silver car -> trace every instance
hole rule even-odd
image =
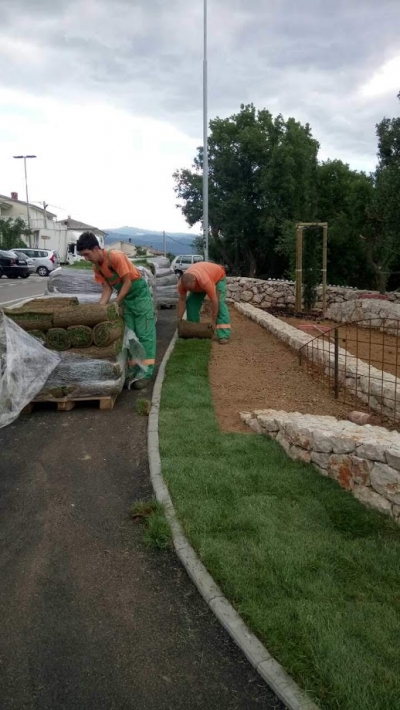
[[[60,263],[60,258],[57,252],[53,250],[30,248],[18,249],[13,249],[13,251],[20,254],[24,254],[33,261],[33,270],[39,275],[44,277],[49,275],[49,273],[59,267]]]
[[[175,257],[171,264],[171,267],[177,276],[180,277],[192,264],[204,261],[204,257],[200,255],[180,255]]]

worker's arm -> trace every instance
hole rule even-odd
[[[177,314],[178,320],[182,319],[185,313],[186,309],[186,295],[179,294],[179,298],[177,310]]]
[[[211,298],[212,308],[212,322],[214,327],[216,326],[219,308],[219,301],[217,293]]]
[[[123,286],[122,284],[121,290],[120,290],[116,300],[117,304],[120,305],[123,300],[127,295],[130,290],[132,283],[132,277],[128,274],[127,274],[122,277]]]
[[[108,283],[104,282],[103,284],[102,282],[102,293],[101,298],[99,303],[102,305],[106,305],[109,301],[111,297],[112,293],[112,289]]]

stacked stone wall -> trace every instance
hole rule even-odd
[[[256,432],[276,440],[293,460],[313,464],[322,475],[331,477],[368,507],[373,508],[392,517],[400,524],[400,434],[383,428],[368,425],[360,426],[347,421],[341,421],[329,416],[305,415],[267,409],[241,413],[242,420]]]

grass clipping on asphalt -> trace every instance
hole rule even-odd
[[[162,392],[160,419],[160,448],[163,474],[168,484],[177,513],[191,542],[216,581],[246,622],[293,678],[326,710],[393,710],[400,707],[400,530],[392,520],[366,508],[333,481],[318,474],[312,466],[291,461],[277,443],[264,436],[221,433],[214,414],[208,376],[210,341],[178,341],[168,364]]]

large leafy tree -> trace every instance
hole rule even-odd
[[[362,235],[368,262],[374,274],[376,287],[384,294],[388,281],[396,265],[400,265],[400,118],[385,118],[375,127],[378,139],[378,164],[373,177],[374,188],[373,197],[367,207],[367,221]]]
[[[253,105],[242,106],[239,113],[225,119],[215,118],[210,124],[209,153],[209,172],[210,256],[226,263],[233,273],[245,273],[249,275],[272,276],[281,274],[287,263],[277,248],[284,224],[288,221],[312,219],[315,205],[318,142],[312,138],[310,126],[303,126],[292,118],[286,121],[280,116],[274,118],[268,110],[256,111]],[[202,219],[202,181],[203,149],[199,148],[192,170],[180,170],[175,173],[176,192],[183,214],[190,226]]]
[[[28,238],[31,233],[27,227],[25,221],[21,218],[8,218],[6,219],[0,219],[0,248],[7,250],[15,248],[23,248],[27,246],[27,244],[22,238],[23,236]]]
[[[329,160],[318,165],[318,193],[317,202],[318,217],[320,221],[327,221],[329,226],[328,241],[328,273],[330,283],[341,285],[353,285],[363,288],[371,284],[372,278],[372,273],[366,258],[365,245],[359,236],[365,228],[367,217],[367,208],[372,204],[374,189],[373,179],[364,173],[351,170],[348,165],[339,160]]]

